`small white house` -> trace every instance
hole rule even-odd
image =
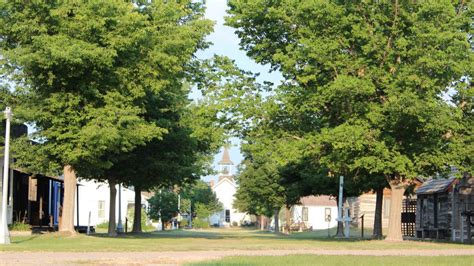
[[[293,223],[304,223],[306,228],[310,228],[313,230],[317,230],[331,228],[337,226],[337,205],[335,199],[325,195],[319,196],[310,196],[304,197],[300,199],[301,204],[292,207],[292,217]]]
[[[210,225],[216,225],[220,227],[229,227],[233,225],[240,225],[246,222],[251,222],[251,218],[248,214],[240,212],[233,207],[237,186],[233,174],[233,169],[234,165],[230,158],[228,149],[225,146],[222,159],[218,164],[219,168],[218,182],[214,184],[213,180],[210,182],[211,188],[215,192],[218,199],[223,204],[223,210],[210,216]]]
[[[80,226],[87,226],[89,222],[89,213],[90,215],[90,226],[94,226],[108,221],[109,219],[110,191],[108,183],[100,183],[92,181],[80,180],[78,183],[78,187],[76,196],[75,217],[74,223],[76,226],[78,222]],[[118,224],[119,218],[119,207],[120,207],[121,222],[125,228],[125,221],[128,211],[134,208],[135,197],[132,189],[117,185],[116,212],[116,221]],[[142,195],[142,205],[148,206],[146,198]],[[129,229],[132,222],[133,221],[129,221]],[[79,220],[77,216],[79,213]],[[121,200],[119,203],[119,197]]]

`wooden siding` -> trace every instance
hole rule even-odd
[[[371,193],[367,193],[357,197],[352,197],[348,199],[351,216],[353,219],[352,223],[354,226],[361,227],[361,220],[358,218],[364,213],[364,227],[369,228],[373,228],[374,224],[375,209],[376,201],[376,195]],[[389,210],[389,206],[384,206],[390,204],[389,201],[391,197],[389,193],[385,194],[384,192],[384,200],[382,208],[382,227],[387,229],[388,225],[388,215],[383,211]]]

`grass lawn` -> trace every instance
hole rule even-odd
[[[471,256],[466,256],[434,257],[417,257],[371,256],[327,256],[305,255],[290,255],[288,256],[275,256],[229,257],[219,260],[207,261],[198,263],[186,264],[189,265],[207,265],[211,266],[226,265],[269,265],[273,266],[282,265],[335,265],[339,266],[374,265],[447,265],[463,265],[467,266],[474,265],[474,258]]]
[[[211,229],[207,230],[181,230],[146,233],[137,235],[129,234],[114,238],[108,237],[104,234],[96,234],[88,236],[82,234],[72,237],[63,236],[54,233],[39,235],[12,237],[12,245],[0,245],[0,251],[76,251],[80,252],[91,251],[185,251],[220,250],[233,250],[237,249],[245,250],[292,249],[349,249],[353,250],[362,249],[374,250],[383,249],[473,249],[474,246],[456,244],[412,241],[406,241],[399,243],[393,243],[382,241],[353,239],[345,240],[328,238],[326,230],[310,232],[294,233],[290,235],[276,235],[272,233],[255,230],[233,229]]]

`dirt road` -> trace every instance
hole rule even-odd
[[[379,256],[454,256],[467,255],[474,256],[474,249],[454,250],[455,249],[443,250],[416,250],[412,249],[410,250],[260,250],[256,251],[250,250],[210,251],[172,252],[84,252],[0,252],[0,265],[40,265],[53,264],[57,265],[72,264],[89,264],[114,265],[118,264],[149,265],[157,265],[161,264],[174,265],[179,265],[188,262],[194,262],[215,259],[219,259],[228,256],[277,256],[297,254],[326,255],[356,255]]]

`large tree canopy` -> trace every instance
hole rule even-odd
[[[189,1],[171,2],[155,1],[138,5],[130,2],[38,2],[26,3],[2,1],[0,5],[0,39],[2,70],[27,98],[17,109],[17,114],[36,126],[35,136],[42,141],[37,149],[56,165],[64,168],[66,188],[64,206],[63,229],[72,231],[73,204],[76,172],[85,177],[102,178],[115,161],[112,155],[130,151],[154,138],[161,138],[168,130],[154,120],[147,118],[147,102],[153,99],[164,100],[168,88],[180,87],[186,72],[186,67],[196,50],[205,46],[203,39],[211,30],[212,22],[202,19],[203,12],[199,4]]]
[[[391,183],[392,191],[391,223],[388,239],[400,239],[400,210],[405,181],[418,175],[427,175],[448,170],[452,166],[463,167],[460,157],[451,148],[456,138],[460,138],[459,110],[443,98],[450,88],[458,88],[465,85],[459,81],[468,76],[473,66],[473,56],[468,37],[472,30],[472,2],[442,1],[347,1],[282,0],[278,1],[258,0],[253,1],[235,0],[230,2],[228,24],[236,28],[242,48],[259,63],[268,63],[275,69],[281,71],[287,81],[274,91],[281,111],[272,120],[283,135],[308,144],[301,154],[314,159],[320,166],[335,175],[343,174],[356,178],[361,175],[383,176]]]

